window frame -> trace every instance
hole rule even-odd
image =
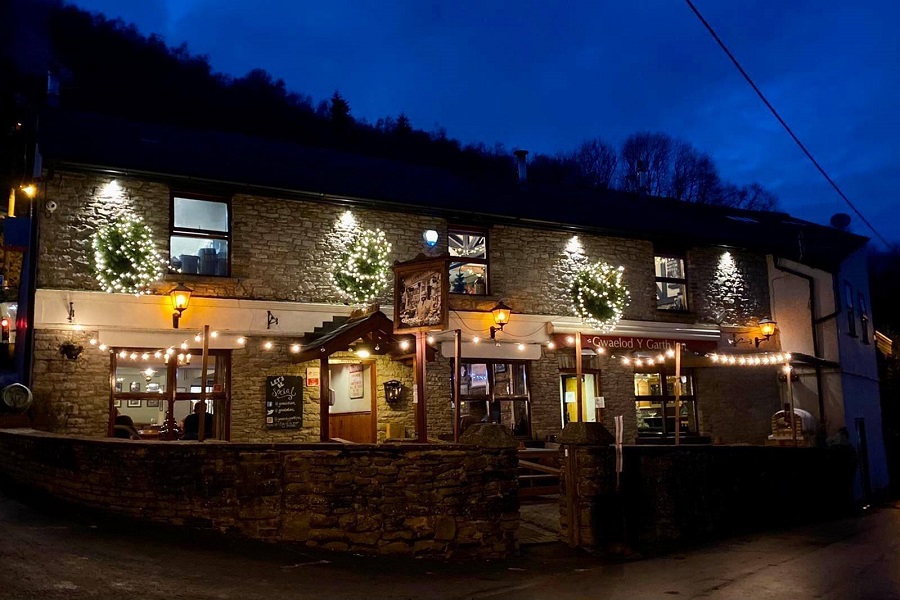
[[[475,235],[483,236],[485,241],[485,259],[478,258],[456,257],[451,254],[449,264],[451,269],[454,262],[458,262],[462,264],[479,264],[484,266],[486,271],[485,284],[485,294],[480,294],[461,292],[454,292],[452,288],[452,280],[449,285],[449,293],[459,296],[489,296],[491,293],[491,282],[492,270],[490,264],[490,241],[489,228],[469,225],[456,225],[450,224],[447,229],[448,249],[448,253],[450,253],[450,236],[454,234]],[[453,260],[458,258],[466,260],[457,261]]]
[[[655,298],[656,310],[668,313],[685,313],[690,312],[691,302],[689,297],[688,274],[688,264],[686,252],[681,252],[669,250],[654,250],[653,263],[654,287],[654,295],[656,295],[656,285],[660,283],[670,284],[668,283],[684,285],[684,307],[679,309],[672,309],[660,308],[658,296]],[[661,277],[656,275],[656,261],[658,258],[669,259],[680,259],[682,263],[683,278],[676,278],[665,276]]]
[[[233,238],[233,205],[231,196],[223,196],[174,190],[170,194],[169,208],[168,267],[171,270],[172,252],[172,237],[176,236],[202,240],[224,240],[228,245],[226,275],[184,274],[195,277],[231,277],[232,273]],[[227,232],[211,230],[180,228],[175,226],[175,198],[221,203],[225,204],[227,212]]]
[[[527,434],[521,434],[516,437],[532,438],[532,418],[530,368],[528,360],[461,358],[459,367],[467,367],[474,364],[483,364],[487,366],[488,386],[488,394],[481,396],[469,396],[460,394],[460,402],[479,402],[484,403],[487,415],[491,416],[491,403],[496,402],[517,402],[524,403],[527,420]],[[505,364],[510,372],[509,367],[522,365],[524,378],[525,395],[505,396],[496,394],[495,365]],[[455,377],[460,376],[455,366],[451,370],[451,391],[456,384]]]
[[[164,363],[167,389],[163,393],[153,392],[119,392],[115,389],[118,367],[127,365],[127,361],[117,355],[122,351],[139,354],[148,353],[153,354],[161,348],[145,348],[121,346],[122,347],[110,347],[109,380],[109,404],[110,408],[109,421],[113,422],[116,407],[114,401],[158,399],[161,407],[167,410],[169,398],[174,396],[174,402],[200,400],[200,392],[178,392],[176,382],[179,365],[174,358]],[[224,389],[219,392],[214,391],[205,393],[206,402],[213,402],[216,407],[224,411],[224,429],[221,440],[230,441],[232,379],[232,351],[228,349],[209,349],[208,355],[214,365],[217,358],[221,356],[224,361],[224,373],[221,383]],[[199,365],[203,349],[191,348],[183,352],[190,352],[198,361],[191,364]],[[222,373],[216,368],[214,386]],[[170,386],[175,386],[170,390]]]
[[[848,334],[852,337],[857,337],[856,324],[856,319],[854,305],[854,291],[852,286],[849,281],[844,280],[844,298],[846,306],[848,325]]]
[[[674,393],[670,394],[668,390],[668,376],[675,376],[675,372],[669,373],[666,368],[666,364],[647,367],[635,367],[632,375],[643,374],[659,374],[660,380],[661,394],[639,396],[634,393],[635,409],[638,410],[637,403],[643,401],[657,401],[662,404],[662,433],[643,433],[638,429],[638,438],[650,439],[659,438],[674,438],[675,432],[668,429],[668,404],[674,407],[675,399]],[[682,369],[681,376],[689,375],[691,379],[691,388],[692,394],[681,394],[680,399],[681,403],[688,401],[692,403],[693,421],[696,427],[696,431],[688,431],[682,432],[681,436],[700,436],[699,410],[697,402],[696,375],[693,368]],[[680,415],[675,415],[676,422],[680,421]]]
[[[860,314],[861,336],[861,342],[865,344],[870,344],[869,327],[869,322],[870,318],[868,314],[868,308],[865,296],[862,292],[858,292],[858,309]]]

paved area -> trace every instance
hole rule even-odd
[[[559,543],[560,520],[559,495],[533,500],[523,501],[520,507],[520,546],[548,543]]]
[[[376,599],[599,599],[684,598],[753,599],[900,599],[900,509],[883,508],[865,516],[783,532],[744,537],[691,550],[630,563],[613,563],[554,544],[527,545],[519,558],[505,562],[449,565],[420,560],[386,560],[331,554],[315,554],[294,546],[271,546],[184,531],[146,527],[123,521],[112,522],[85,515],[62,514],[56,507],[31,507],[0,492],[0,600],[65,599],[267,600],[286,598]]]

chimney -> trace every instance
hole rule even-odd
[[[521,185],[527,183],[527,173],[526,158],[528,154],[528,150],[515,150],[514,153],[517,159],[518,177],[518,183]]]

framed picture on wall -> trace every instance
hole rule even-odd
[[[349,397],[352,399],[358,399],[364,397],[363,365],[357,364],[349,365]]]
[[[160,403],[159,399],[147,399],[146,402],[146,406],[149,408],[158,408],[160,404]]]
[[[119,399],[115,399],[113,402],[113,406],[116,408],[120,408],[121,406],[121,400]]]
[[[141,400],[139,399],[128,399],[127,402],[127,407],[130,408],[140,408],[141,406]]]

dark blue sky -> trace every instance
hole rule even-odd
[[[834,212],[850,212],[764,107],[682,0],[642,0],[638,2],[495,2],[460,0],[454,2],[339,0],[309,2],[298,0],[76,0],[76,5],[135,23],[143,33],[160,33],[172,46],[186,41],[191,51],[208,55],[214,69],[239,76],[258,66],[285,80],[289,88],[321,101],[337,89],[349,100],[354,116],[374,122],[378,117],[406,112],[414,126],[430,131],[440,125],[462,142],[482,141],[547,153],[570,150],[589,137],[600,136],[617,144],[631,132],[657,129],[688,140],[714,156],[723,177],[742,184],[757,181],[779,194],[782,208],[802,218],[825,223]],[[747,0],[742,3],[696,0],[697,5],[791,126],[847,194],[888,239],[900,242],[900,217],[895,212],[900,175],[900,3],[890,0]],[[855,217],[853,230],[871,236]]]

